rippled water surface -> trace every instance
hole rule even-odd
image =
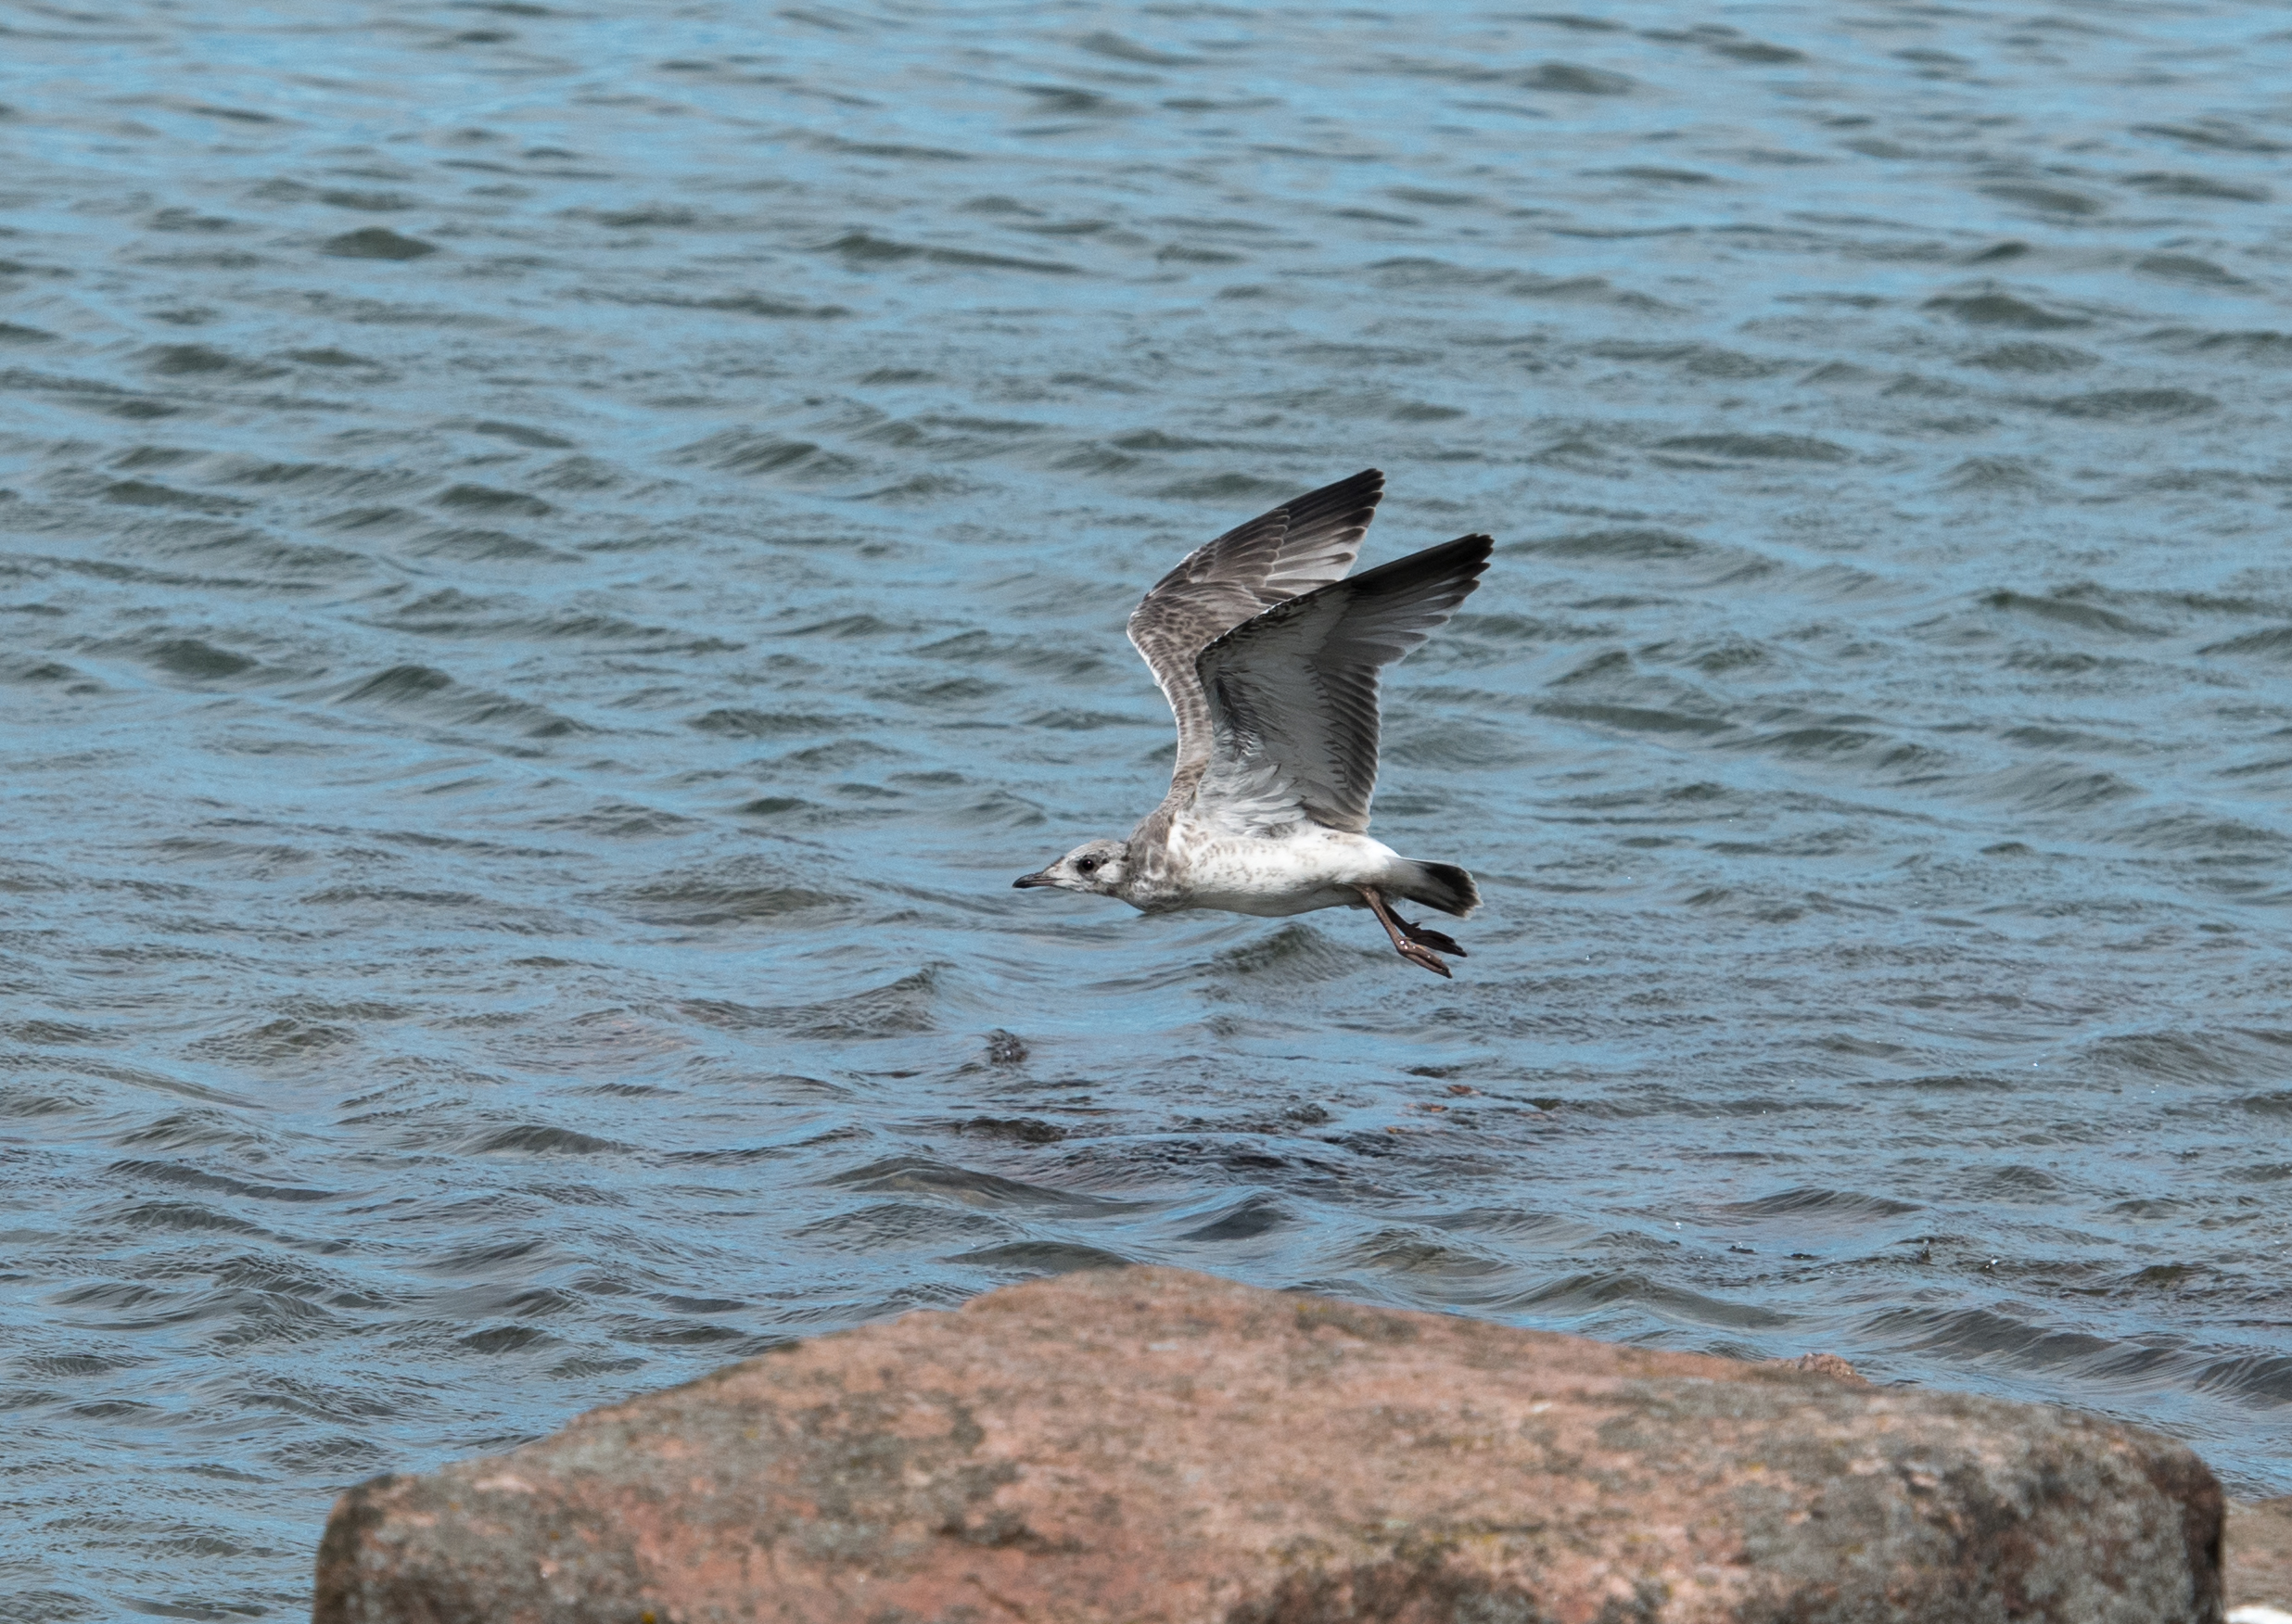
[[[2275,4],[1616,3],[1560,13],[1162,5],[83,4],[0,10],[0,1617],[291,1617],[330,1496],[352,1480],[523,1440],[589,1407],[770,1346],[1050,1270],[1127,1258],[1692,1350],[1841,1352],[1874,1377],[2070,1402],[2188,1437],[2245,1492],[2292,1490],[2292,822],[2290,28]],[[1486,899],[1452,983],[1401,964],[1365,915],[1154,920],[1008,882],[1159,798],[1171,730],[1120,628],[1136,593],[1191,545],[1277,500],[1374,463],[1391,476],[1369,561],[1484,527],[1501,543],[1482,593],[1390,683],[1382,838],[1476,871]]]

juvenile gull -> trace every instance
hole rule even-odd
[[[1462,918],[1480,904],[1471,875],[1455,865],[1404,858],[1365,833],[1379,757],[1378,671],[1418,647],[1473,590],[1492,553],[1492,537],[1471,534],[1346,578],[1382,492],[1383,476],[1374,468],[1295,499],[1201,547],[1152,587],[1129,618],[1128,632],[1175,713],[1179,740],[1168,796],[1123,840],[1094,840],[1013,883],[1115,897],[1148,914],[1202,907],[1274,918],[1340,906],[1372,909],[1401,957],[1444,978],[1451,973],[1439,953],[1466,956],[1451,937],[1398,918],[1391,903],[1403,898]]]

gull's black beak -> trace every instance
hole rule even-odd
[[[1021,876],[1013,882],[1013,888],[1022,889],[1050,886],[1056,883],[1040,871]]]

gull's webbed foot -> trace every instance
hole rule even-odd
[[[1399,920],[1395,917],[1407,941],[1460,958],[1469,956],[1456,941],[1445,933],[1404,920]]]
[[[1414,941],[1405,941],[1397,945],[1398,952],[1408,961],[1445,978],[1451,978],[1452,972],[1442,959],[1430,948]]]
[[[1380,891],[1373,887],[1359,887],[1362,895],[1385,930],[1395,950],[1407,960],[1444,978],[1451,978],[1452,973],[1434,948],[1464,956],[1462,949],[1445,934],[1400,920],[1390,908]]]

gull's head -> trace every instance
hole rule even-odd
[[[1025,875],[1013,882],[1014,888],[1054,887],[1085,894],[1117,895],[1126,875],[1127,845],[1122,842],[1109,839],[1089,842],[1038,872]]]

